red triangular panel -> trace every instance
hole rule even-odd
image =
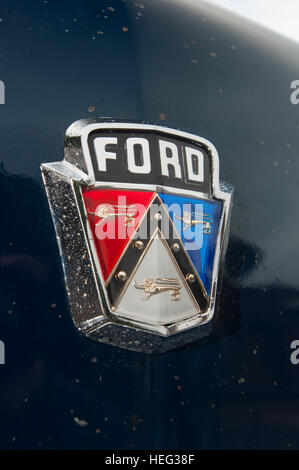
[[[106,281],[124,250],[129,242],[154,195],[153,192],[118,190],[94,189],[87,188],[82,190],[84,200],[90,226],[104,279]]]

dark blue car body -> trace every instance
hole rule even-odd
[[[292,365],[290,344],[299,337],[298,243],[299,237],[298,205],[299,139],[299,107],[290,102],[290,81],[299,79],[298,44],[205,3],[194,1],[194,7],[184,2],[150,0],[46,1],[2,0],[0,15],[0,78],[5,84],[5,104],[0,106],[0,196],[1,218],[0,249],[0,338],[5,345],[5,365],[0,365],[0,449],[287,449],[299,447],[299,366]],[[91,341],[75,331],[70,315],[58,247],[40,172],[40,164],[63,159],[63,136],[67,127],[78,119],[97,116],[149,121],[177,128],[202,136],[215,144],[220,156],[220,177],[235,186],[230,236],[216,321],[211,336],[162,355],[141,354]]]

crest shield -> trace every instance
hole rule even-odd
[[[190,134],[160,126],[112,120],[82,120],[73,124],[66,132],[64,161],[42,164],[42,173],[55,227],[62,260],[71,313],[76,327],[87,336],[122,347],[147,352],[164,351],[209,333],[215,308],[218,275],[221,260],[225,252],[228,233],[232,191],[232,186],[219,182],[219,168],[218,155],[213,145],[206,140]]]

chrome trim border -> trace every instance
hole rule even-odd
[[[164,352],[208,335],[211,331],[211,322],[215,309],[218,277],[220,265],[225,255],[228,239],[232,201],[233,187],[226,183],[219,182],[219,158],[216,148],[206,139],[181,131],[147,123],[139,123],[109,119],[86,119],[75,122],[67,129],[65,137],[64,160],[60,162],[42,164],[41,169],[63,265],[64,274],[71,313],[76,328],[90,338],[120,347],[146,353]],[[209,195],[191,190],[152,185],[142,185],[126,183],[103,183],[95,182],[88,146],[89,133],[95,130],[119,130],[124,129],[145,130],[178,137],[204,145],[211,159],[212,175],[212,199],[222,200],[223,207],[218,234],[213,269],[210,302],[207,312],[173,324],[156,326],[122,318],[114,314],[110,308],[104,282],[93,242],[81,191],[82,186],[106,188],[138,189],[211,199]]]

